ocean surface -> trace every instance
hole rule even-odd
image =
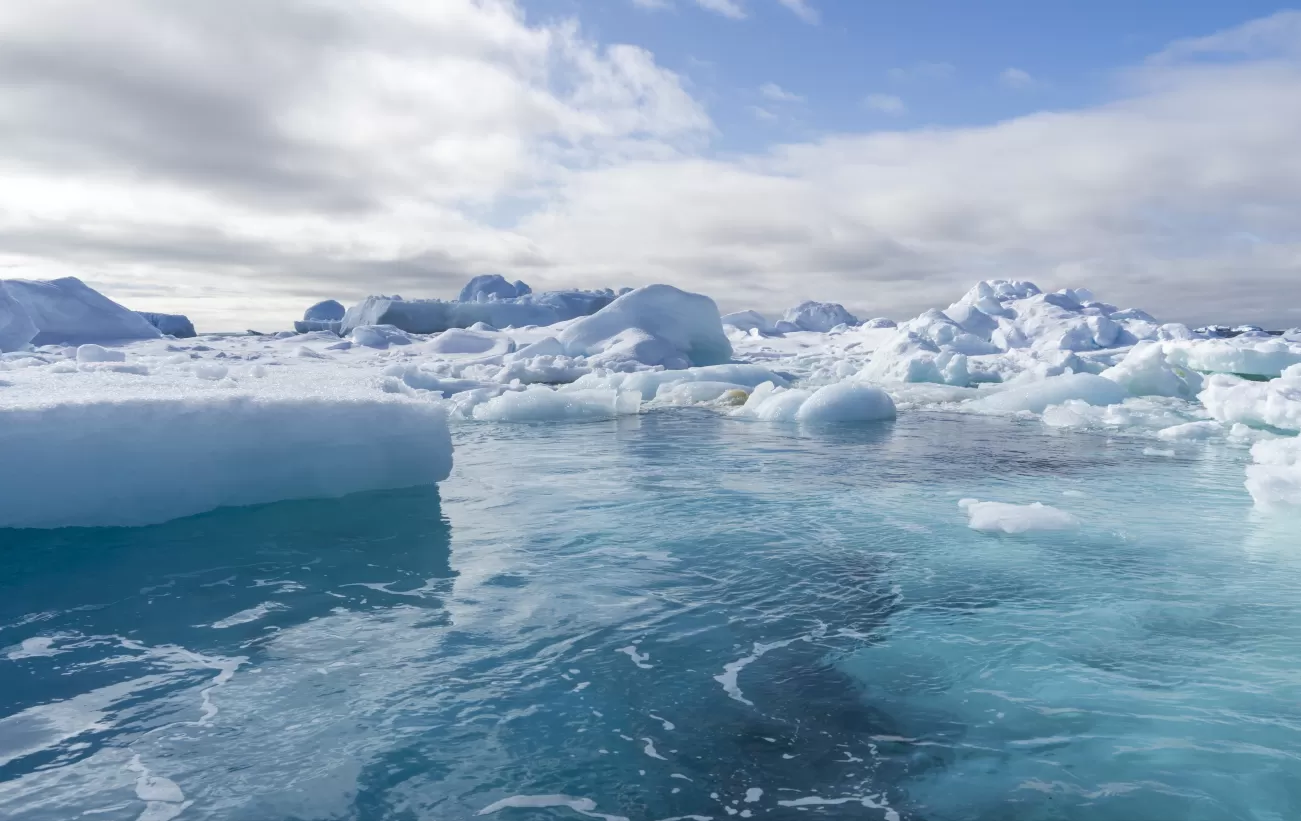
[[[10,821],[221,819],[495,819],[846,818],[926,820],[1293,821],[1301,816],[1301,541],[1295,524],[1256,513],[1242,485],[1245,451],[1198,443],[1156,456],[1142,441],[1048,430],[1035,421],[930,413],[907,413],[896,422],[812,431],[672,409],[607,423],[457,427],[455,471],[443,486],[220,511],[141,529],[0,530],[0,817]],[[1084,520],[1078,531],[996,536],[968,529],[959,498],[1056,505]]]

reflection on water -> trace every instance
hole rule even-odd
[[[0,814],[9,819],[208,819],[465,819],[486,809],[502,819],[723,817],[928,819],[1284,819],[1301,807],[1301,686],[1291,669],[1301,647],[1301,567],[1286,530],[1252,515],[1240,482],[1243,453],[1199,446],[1173,459],[1146,459],[1141,444],[1045,432],[1032,422],[912,413],[893,423],[812,432],[676,410],[607,424],[461,428],[456,472],[440,491],[421,489],[221,511],[149,528],[0,532]],[[955,501],[963,496],[1060,505],[1086,520],[1080,532],[995,538],[968,529]]]

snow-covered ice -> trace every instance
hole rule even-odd
[[[661,284],[630,290],[536,292],[493,275],[473,279],[455,301],[370,297],[348,309],[331,300],[311,306],[293,331],[167,339],[147,320],[71,278],[45,283],[4,280],[0,292],[0,425],[77,413],[78,432],[40,430],[51,442],[98,441],[85,431],[129,430],[132,402],[177,418],[158,427],[182,443],[183,422],[204,413],[235,421],[238,407],[273,416],[301,405],[300,433],[324,443],[338,427],[340,447],[363,447],[366,413],[390,414],[399,419],[381,438],[443,413],[454,424],[598,420],[691,407],[750,422],[811,425],[875,423],[905,412],[960,411],[1036,418],[1056,430],[1103,430],[1159,443],[1217,442],[1236,447],[1246,471],[1249,445],[1281,438],[1286,444],[1262,446],[1252,466],[1252,493],[1276,510],[1291,496],[1274,490],[1288,473],[1276,456],[1301,429],[1301,339],[1250,332],[1231,337],[1160,321],[1142,310],[1117,308],[1078,288],[1046,293],[1028,281],[981,281],[950,306],[901,321],[873,320],[861,323],[835,303],[803,302],[775,324],[754,310],[721,315],[713,299]],[[309,493],[284,477],[251,483],[246,493],[176,488],[169,492],[194,498],[174,508],[192,512],[235,499]],[[105,453],[128,454],[96,447],[62,449],[62,469],[73,475],[102,473]],[[108,510],[107,493],[85,478],[82,510]],[[330,494],[387,480],[359,469],[354,484],[331,478]],[[20,436],[10,435],[0,453],[7,464],[18,458]],[[52,517],[10,495],[7,509]],[[216,456],[189,442],[186,458],[202,461]],[[160,443],[138,442],[139,453],[163,452]],[[133,485],[118,485],[118,499]]]

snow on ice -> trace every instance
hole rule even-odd
[[[0,496],[0,526],[144,523],[230,505],[441,481],[451,458],[448,425],[597,421],[693,406],[749,424],[825,425],[878,424],[899,414],[939,410],[1034,417],[1055,430],[1100,429],[1185,449],[1220,442],[1240,451],[1250,493],[1262,510],[1300,507],[1296,435],[1301,431],[1301,335],[1191,328],[1100,301],[1084,288],[1047,293],[1026,281],[982,281],[952,304],[901,322],[857,319],[836,303],[804,302],[775,323],[753,310],[721,315],[713,299],[661,284],[630,290],[532,292],[528,285],[491,274],[470,281],[455,300],[407,300],[394,296],[371,296],[348,308],[333,300],[312,305],[292,330],[270,335],[210,334],[184,339],[183,316],[134,313],[73,278],[45,282],[0,280],[0,462],[27,466],[7,473]],[[965,506],[974,526],[1005,532],[1068,524],[1070,513],[973,501]],[[145,458],[158,471],[113,470]],[[175,464],[186,464],[187,483],[173,481]]]

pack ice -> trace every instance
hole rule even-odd
[[[1059,430],[1099,430],[1160,444],[1153,452],[1177,452],[1216,443],[1239,450],[1249,493],[1263,510],[1301,508],[1295,440],[1301,429],[1301,334],[1190,328],[1103,302],[1083,288],[1046,292],[1026,281],[994,280],[978,283],[953,303],[898,322],[879,318],[862,322],[838,303],[805,301],[774,322],[754,309],[721,314],[712,298],[663,284],[628,290],[534,292],[527,284],[488,274],[474,279],[452,300],[369,296],[346,308],[332,299],[309,307],[294,330],[271,335],[203,335],[187,340],[162,338],[158,327],[74,280],[5,281],[0,291],[0,451],[3,464],[43,464],[26,475],[8,471],[0,481],[0,525],[137,524],[228,505],[441,481],[450,469],[450,425],[583,423],[692,406],[747,424],[799,426],[815,436],[832,425],[884,425],[897,415],[937,411],[1020,416]],[[972,502],[967,514],[997,530],[1045,526],[1055,514],[1039,509],[1020,511]],[[189,482],[171,482],[166,465],[185,464]],[[140,463],[146,453],[158,474],[122,469]]]

